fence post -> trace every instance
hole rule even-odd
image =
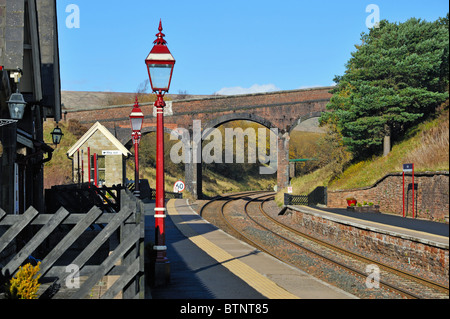
[[[139,267],[139,274],[137,278],[137,282],[139,289],[139,299],[145,299],[145,272],[144,268],[145,264],[144,258],[145,252],[145,244],[144,240],[145,236],[145,217],[144,202],[138,199],[139,207],[139,212],[138,216],[141,217],[136,221],[140,223],[140,237],[138,245],[138,251],[140,260]]]
[[[121,209],[131,209],[133,212],[127,220],[125,220],[121,230],[121,241],[128,236],[130,236],[132,231],[135,229],[136,225],[140,225],[139,229],[140,233],[140,238],[124,256],[123,258],[122,265],[126,267],[130,266],[139,258],[139,273],[129,284],[124,287],[123,292],[123,299],[133,299],[137,294],[143,299],[145,291],[144,289],[145,285],[143,273],[144,273],[144,262],[143,258],[144,254],[144,240],[143,242],[144,234],[143,235],[144,229],[143,225],[144,221],[144,214],[143,203],[132,194],[122,189],[121,198]]]
[[[133,212],[128,219],[124,221],[121,227],[120,242],[122,242],[129,235],[133,228],[129,221],[132,220],[136,217],[135,210],[135,206],[132,200],[128,195],[125,190],[122,190],[121,197],[121,205],[120,210],[129,209],[133,211]],[[136,248],[134,244],[129,251],[125,253],[122,259],[122,266],[126,268],[131,265],[136,257]],[[136,282],[132,281],[122,289],[122,299],[130,299],[134,297],[136,289],[135,283]]]
[[[286,193],[284,193],[284,205],[291,205],[291,201],[292,197],[290,194]]]

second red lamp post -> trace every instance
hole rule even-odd
[[[139,106],[138,101],[138,97],[136,96],[135,104],[133,109],[129,117],[132,130],[132,138],[135,150],[135,189],[134,193],[136,197],[140,198],[139,175],[139,162],[138,147],[140,142],[142,125],[143,125],[144,115]]]

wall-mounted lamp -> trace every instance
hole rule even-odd
[[[57,145],[60,144],[62,136],[65,135],[61,132],[63,131],[57,125],[51,133],[52,137],[53,144]]]
[[[23,117],[25,109],[26,104],[27,104],[24,99],[22,94],[17,90],[17,91],[18,92],[11,94],[10,98],[7,102],[10,114],[11,119],[17,120],[21,120]]]
[[[23,117],[25,109],[26,104],[27,104],[24,99],[22,94],[19,92],[18,88],[18,84],[20,81],[21,76],[23,75],[23,71],[19,68],[18,67],[17,71],[10,74],[10,77],[14,79],[14,81],[17,85],[17,88],[16,93],[11,94],[10,98],[7,102],[10,114],[11,119],[17,120],[21,120]]]

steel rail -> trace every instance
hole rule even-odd
[[[366,278],[367,274],[323,255],[315,251],[301,245],[289,239],[274,232],[270,229],[264,226],[252,218],[248,213],[248,208],[249,204],[255,200],[268,196],[273,197],[273,193],[260,196],[252,199],[246,203],[244,207],[244,211],[247,215],[254,223],[278,237],[294,246],[299,248],[323,259],[361,277]],[[226,217],[224,211],[226,205],[235,200],[243,199],[239,197],[238,197],[227,200],[222,206],[221,211],[221,215],[223,219],[230,228],[244,238],[248,243],[252,245],[256,248],[268,254],[281,261],[289,264],[296,267],[298,266],[285,259],[281,258],[266,248],[263,247],[245,235],[235,227],[232,224]],[[402,295],[408,296],[411,298],[418,299],[420,297],[410,293],[411,292],[404,291],[394,286],[387,284],[380,280],[380,284],[398,292]]]
[[[200,210],[201,217],[206,206],[214,202],[221,200],[225,200],[220,209],[220,214],[221,218],[229,229],[236,233],[237,235],[256,248],[276,258],[293,266],[298,267],[289,261],[279,257],[250,238],[237,229],[225,215],[225,206],[233,201],[245,199],[252,195],[257,195],[263,192],[267,194],[250,198],[244,206],[244,211],[250,220],[260,227],[266,230],[285,241],[299,248],[323,259],[363,278],[367,278],[367,273],[354,268],[321,254],[309,248],[303,246],[273,231],[251,217],[248,211],[248,206],[253,202],[264,197],[268,197],[259,204],[259,209],[262,214],[272,222],[285,229],[295,234],[320,245],[341,253],[355,259],[372,264],[378,265],[385,271],[389,271],[394,272],[403,277],[407,276],[415,282],[419,281],[434,285],[440,285],[440,291],[444,290],[448,293],[448,289],[444,286],[427,280],[389,266],[377,261],[328,243],[303,233],[276,220],[266,213],[263,208],[264,203],[273,198],[274,193],[268,193],[263,191],[255,191],[251,192],[247,192],[232,194],[215,198],[206,203]],[[380,279],[380,285],[395,291],[402,295],[410,298],[419,299],[423,297],[408,291]],[[404,273],[404,276],[398,273]]]
[[[215,197],[210,199],[206,204],[202,206],[199,212],[199,214],[202,218],[203,216],[203,212],[205,208],[206,207],[211,204],[217,201],[222,200],[226,200],[231,199],[235,196],[236,196],[240,197],[237,199],[239,199],[244,195],[248,196],[252,194],[259,194],[263,192],[267,193],[267,191],[245,191],[247,192],[232,193],[234,194],[224,195],[226,196],[219,195]]]
[[[248,205],[253,201],[262,197],[267,197],[262,195],[261,197],[252,199],[245,204],[244,210],[247,215],[254,223],[272,233],[278,237],[301,249],[319,257],[323,259],[363,278],[367,278],[367,273],[354,268],[343,263],[335,260],[309,248],[303,246],[273,231],[259,222],[252,218],[248,212]],[[408,297],[414,299],[420,299],[420,296],[404,290],[382,280],[379,280],[380,285],[398,292],[400,294]],[[282,261],[285,262],[291,263],[275,255],[266,249],[264,249],[265,252]],[[310,237],[306,239],[311,240]],[[315,239],[311,241],[316,242]],[[303,237],[305,236],[299,235]]]

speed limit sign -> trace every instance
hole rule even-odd
[[[175,182],[174,187],[174,192],[181,192],[185,189],[185,185],[184,182],[179,180],[180,181]]]

